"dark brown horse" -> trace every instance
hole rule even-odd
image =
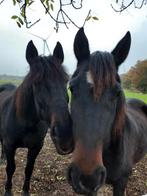
[[[101,186],[105,183],[111,184],[113,188],[113,196],[123,196],[127,184],[128,178],[132,171],[132,167],[147,153],[147,105],[142,101],[135,99],[131,99],[126,102],[118,73],[119,66],[126,58],[129,52],[131,41],[130,31],[123,37],[111,53],[98,51],[90,54],[88,41],[83,29],[82,27],[76,35],[74,43],[74,51],[78,62],[77,69],[73,75],[70,84],[70,88],[72,93],[71,106],[71,115],[73,123],[73,130],[75,146],[73,154],[73,160],[69,168],[68,175],[69,182],[72,186],[76,193],[94,196]]]
[[[72,138],[71,121],[68,109],[68,99],[66,85],[68,77],[61,64],[62,64],[64,57],[63,50],[61,44],[58,42],[55,48],[52,56],[44,57],[46,56],[38,56],[38,51],[31,40],[28,44],[26,51],[26,59],[30,66],[30,70],[21,85],[17,88],[11,84],[7,84],[0,86],[0,139],[2,146],[2,154],[1,158],[4,158],[4,154],[6,156],[7,164],[6,170],[7,174],[7,179],[5,187],[5,196],[11,196],[12,194],[11,190],[12,186],[12,179],[15,169],[15,153],[17,148],[22,147],[28,148],[27,163],[25,170],[25,179],[23,187],[24,195],[29,196],[29,190],[30,180],[33,170],[35,160],[43,145],[44,139],[49,126],[51,129],[51,136],[55,144],[57,151],[61,154],[69,153],[73,148],[69,146],[69,138]]]

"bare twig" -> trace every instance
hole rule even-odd
[[[26,0],[25,1],[21,8],[20,8],[22,12],[23,9],[24,15],[24,22],[26,26],[26,28],[30,28],[39,22],[41,19],[36,20],[34,23],[30,22],[28,22],[27,15],[26,11],[27,13],[26,8],[27,10],[27,4]]]
[[[90,9],[87,15],[83,24],[83,28],[84,27],[87,20],[91,14],[91,10]]]
[[[147,3],[147,1],[145,0],[143,0],[140,5],[141,6],[137,6],[135,0],[134,3],[134,7],[138,9],[140,9],[144,6],[142,5],[146,5]]]
[[[124,1],[122,1],[121,8],[118,10],[115,9],[111,3],[111,6],[115,12],[121,12],[125,10],[129,7],[134,3],[134,0],[130,0],[132,1],[126,6],[124,6]]]
[[[58,32],[59,26],[59,24],[64,24],[67,28],[67,23],[69,23],[65,21],[63,14],[62,5],[62,1],[60,0],[60,8],[57,14],[56,18],[54,18],[44,4],[42,0],[40,0],[41,4],[42,4],[46,11],[46,12],[56,24],[55,30],[57,31],[55,32]],[[59,21],[59,16],[61,12],[63,21]]]
[[[72,23],[75,27],[79,28],[79,27],[72,19],[69,13],[64,9],[66,7],[64,6],[69,6],[74,9],[78,10],[82,8],[83,4],[83,0],[69,0],[65,2],[67,3],[62,3],[65,1],[61,0],[56,1],[57,4],[58,2],[59,8],[59,9],[55,11],[54,12],[56,15],[52,13],[54,4],[49,0],[43,1],[45,0],[40,0],[39,2],[43,7],[45,11],[45,14],[49,15],[49,16],[55,23],[55,28],[57,32],[60,24],[64,24],[68,29],[68,24]],[[16,21],[19,27],[24,23],[26,26],[26,28],[30,28],[41,20],[40,18],[35,21],[36,22],[29,21],[28,10],[29,9],[31,4],[35,2],[34,0],[16,0],[16,2],[19,6],[20,10],[20,17],[16,16],[17,17],[12,19],[16,19]],[[0,4],[4,2],[6,0],[0,0]],[[84,25],[85,23],[87,21],[84,21]],[[77,3],[78,1],[78,5]],[[50,9],[51,7],[51,11]],[[55,12],[57,11],[57,13]]]
[[[4,1],[6,0],[1,0],[0,2],[0,6]]]
[[[63,12],[62,7],[63,5],[61,0],[59,1],[60,3],[60,8],[57,14],[56,21],[56,31],[58,31],[59,27],[59,23],[58,22],[60,14],[61,14],[63,22],[65,25],[67,29],[68,27],[67,23],[69,23],[65,21],[64,13]]]
[[[40,0],[40,1],[45,9],[47,14],[50,14],[48,15],[52,18],[50,19],[53,19],[56,24],[55,30],[57,31],[55,32],[58,32],[59,26],[59,24],[64,24],[66,27],[67,29],[68,27],[69,22],[71,23],[78,28],[79,28],[78,26],[69,16],[63,9],[64,6],[66,5],[72,5],[71,2],[72,4],[72,0],[69,4],[62,4],[62,0],[59,0],[60,6],[59,10],[58,10],[56,18],[54,18],[44,4],[42,0]],[[59,20],[59,17],[61,13],[62,20]],[[68,21],[66,21],[66,17],[68,20]]]
[[[112,9],[116,12],[122,12],[132,5],[134,4],[134,8],[140,9],[145,5],[147,4],[147,0],[142,0],[140,6],[137,6],[135,0],[131,0],[129,4],[127,5],[124,4],[124,1],[126,0],[122,0],[120,7],[120,9],[119,10],[115,9],[113,5],[111,4]]]
[[[80,6],[78,7],[77,7],[74,5],[75,1],[73,0],[71,0],[71,4],[74,9],[81,9],[82,7],[83,0],[81,0]]]
[[[69,20],[73,25],[79,29],[80,27],[77,25],[76,24],[66,13],[63,9],[62,11],[64,14]]]
[[[62,3],[62,6],[68,6],[72,4],[72,0],[69,1],[71,2],[67,3]]]
[[[68,30],[68,27],[67,22],[65,22],[65,18],[63,12],[61,11],[62,18],[65,23],[66,29],[67,28]]]
[[[44,4],[42,0],[40,0],[40,1],[44,8],[47,14],[49,14],[49,15],[54,22],[56,22],[56,20],[51,14]],[[61,22],[59,21],[58,21],[59,23]]]

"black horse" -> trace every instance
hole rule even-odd
[[[0,86],[0,139],[2,146],[2,158],[6,157],[7,163],[6,169],[7,175],[7,179],[5,187],[5,195],[9,196],[13,194],[11,193],[12,183],[12,179],[15,169],[15,153],[17,148],[22,147],[28,148],[27,163],[25,170],[25,179],[23,187],[24,195],[29,196],[29,186],[35,160],[43,145],[44,139],[49,126],[51,129],[51,136],[55,144],[57,151],[61,154],[69,153],[72,150],[71,143],[69,148],[69,137],[72,141],[71,120],[68,110],[68,99],[66,85],[68,77],[62,65],[64,57],[63,50],[61,45],[58,41],[52,56],[38,56],[38,51],[31,40],[28,44],[26,51],[26,59],[30,66],[30,70],[21,85],[17,88],[11,84],[7,84]]]
[[[130,31],[123,37],[111,53],[97,51],[91,54],[90,54],[88,41],[83,29],[82,27],[76,35],[74,43],[74,49],[75,55],[78,61],[77,68],[70,82],[70,88],[72,93],[71,106],[71,118],[72,118],[75,147],[73,154],[73,161],[70,166],[68,172],[68,177],[69,181],[76,193],[94,196],[104,183],[111,184],[113,188],[113,196],[123,196],[125,191],[129,175],[131,174],[132,168],[147,152],[147,105],[142,101],[135,99],[131,99],[126,102],[118,72],[119,65],[125,60],[129,52],[131,41]]]

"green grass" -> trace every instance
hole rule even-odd
[[[10,83],[14,84],[18,86],[21,82],[21,80],[0,80],[0,85],[8,83]]]
[[[124,91],[127,98],[136,98],[142,100],[146,103],[147,103],[147,94],[145,94],[137,92],[133,92],[129,90],[126,90]]]
[[[139,93],[140,92],[135,92],[128,90],[124,90],[126,98],[136,98],[141,100],[145,102],[146,104],[147,102],[147,94]],[[69,99],[71,99],[71,93],[69,89],[68,90]]]
[[[124,90],[126,97],[127,98],[136,98],[142,100],[146,103],[147,103],[147,94],[139,93],[140,92],[135,92],[128,90]],[[4,79],[0,80],[0,85],[6,83],[12,83],[18,86],[21,82],[22,80],[19,79],[17,80],[18,79],[14,80],[16,79],[11,80],[13,79],[9,80],[10,79],[6,80],[5,79],[3,80]],[[68,90],[69,99],[71,100],[71,93],[69,89]]]

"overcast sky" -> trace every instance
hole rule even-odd
[[[76,61],[73,52],[73,43],[74,37],[78,29],[70,25],[68,30],[67,28],[61,26],[57,34],[53,29],[54,25],[53,21],[49,19],[49,16],[45,17],[40,6],[38,10],[38,5],[35,6],[31,11],[32,16],[37,18],[41,17],[42,18],[41,22],[29,30],[24,27],[19,29],[15,23],[11,18],[12,15],[16,15],[17,8],[13,6],[10,0],[4,2],[0,7],[0,74],[22,75],[23,76],[26,74],[29,68],[27,63],[25,59],[25,51],[28,41],[32,39],[38,49],[40,54],[44,53],[43,52],[43,44],[42,40],[31,35],[30,33],[32,33],[45,38],[49,36],[48,43],[51,53],[58,40],[62,43],[64,50],[65,55],[65,59],[64,63],[69,73],[73,73],[75,69],[76,65]],[[132,38],[131,50],[127,59],[121,66],[120,73],[126,72],[129,68],[135,64],[137,60],[142,60],[147,59],[147,16],[146,9],[147,11],[147,6],[139,10],[131,8],[121,14],[114,12],[110,5],[112,1],[110,0],[84,0],[83,3],[83,8],[80,10],[67,9],[66,11],[69,13],[72,18],[79,26],[83,26],[83,21],[87,14],[89,9],[93,10],[92,11],[92,15],[98,16],[99,20],[96,21],[87,22],[85,28],[85,32],[89,40],[91,52],[98,50],[110,51],[114,48],[117,43],[125,34],[128,30],[131,32]],[[129,0],[125,1],[129,3]]]

